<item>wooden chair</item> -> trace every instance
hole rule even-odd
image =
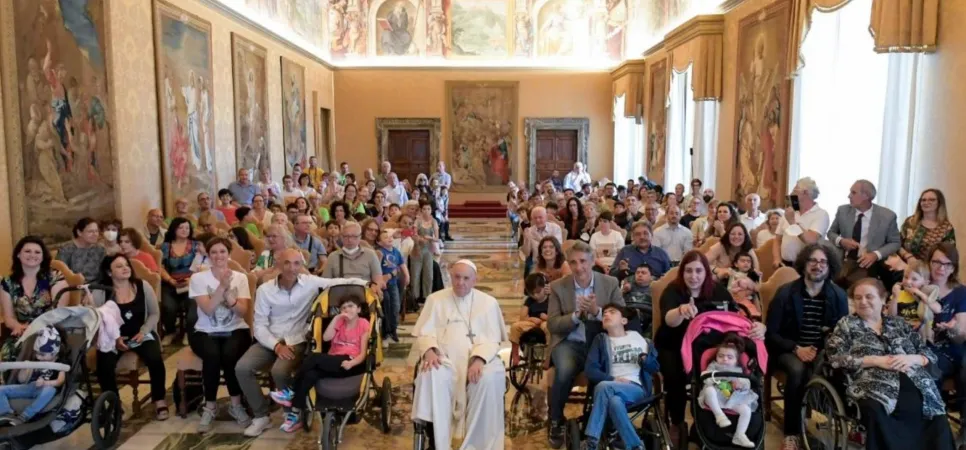
[[[150,385],[150,378],[142,379],[140,374],[143,364],[135,352],[126,352],[118,361],[115,372],[118,386],[131,386],[133,394],[132,406],[134,416],[139,418],[143,405],[150,403],[150,396],[140,399],[139,385]],[[140,261],[131,260],[133,271],[138,278],[148,283],[155,292],[155,296],[160,303],[161,274],[148,270]],[[88,365],[96,368],[96,363]]]
[[[707,253],[713,245],[719,242],[719,238],[715,237],[709,237],[697,250],[703,253]]]
[[[777,242],[774,238],[769,240],[760,247],[754,250],[756,256],[761,267],[757,268],[762,272],[762,282],[766,282],[769,280],[776,270],[772,263],[773,257],[772,253],[776,244],[777,246]]]
[[[760,294],[762,305],[762,316],[767,318],[767,312],[778,290],[782,286],[799,278],[799,274],[793,269],[789,267],[781,267],[764,283],[760,287]],[[765,420],[769,422],[771,415],[772,403],[776,400],[783,399],[783,396],[773,394],[773,378],[783,384],[785,380],[784,373],[780,372],[774,372],[768,371],[766,367],[766,373],[764,384],[764,398],[763,407]]]
[[[83,275],[74,273],[63,261],[57,260],[51,260],[51,269],[59,271],[64,277],[69,287],[76,287],[85,284],[85,279]],[[82,299],[85,294],[81,291],[69,292],[69,301],[68,306],[76,306],[80,304]]]
[[[232,269],[243,272],[247,272],[251,270],[251,264],[253,252],[245,249],[238,245],[234,245],[230,255],[231,261],[236,262],[240,267]]]
[[[267,245],[265,241],[261,239],[251,236],[252,251],[257,259],[263,252],[266,249]]]
[[[134,231],[141,239],[142,245],[139,250],[149,254],[154,258],[156,263],[159,268],[162,267],[161,262],[162,257],[162,253],[159,248],[161,246],[156,247],[151,245],[148,240],[140,231],[135,229]]]
[[[580,242],[576,240],[565,240],[562,244],[561,249],[562,247],[562,252],[566,255],[576,242]]]
[[[215,222],[216,229],[221,233],[226,233],[230,231],[231,227],[227,222],[220,221],[216,221],[218,222]]]

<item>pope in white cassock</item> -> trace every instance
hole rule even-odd
[[[505,369],[498,352],[501,345],[508,337],[502,313],[495,298],[474,288],[477,274],[475,263],[461,259],[450,268],[452,287],[428,296],[413,331],[421,358],[415,384],[412,420],[432,423],[436,450],[450,449],[451,439],[462,439],[461,450],[492,450],[504,448],[504,419]]]

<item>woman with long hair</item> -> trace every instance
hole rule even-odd
[[[964,346],[966,339],[966,286],[962,285],[958,276],[960,268],[960,254],[953,243],[946,242],[935,245],[927,255],[930,269],[931,284],[938,286],[938,305],[941,311],[934,315],[934,340],[928,347],[938,355],[937,366],[942,374],[937,382],[941,384],[945,377],[954,377],[957,392],[966,392],[966,370],[963,365],[966,354]],[[966,397],[958,396],[955,403],[959,408],[966,408]],[[966,438],[961,430],[960,439]]]
[[[755,233],[756,248],[760,248],[768,241],[777,237],[781,232],[782,213],[777,210],[772,210],[767,213],[767,218],[764,226],[758,228],[756,235]]]
[[[954,228],[948,217],[945,196],[939,189],[927,189],[921,195],[916,207],[915,213],[904,221],[900,229],[901,247],[897,254],[907,263],[914,259],[923,260],[927,259],[929,251],[936,245],[942,243],[950,243],[955,244],[956,240]]]
[[[416,244],[411,255],[412,292],[414,297],[418,299],[424,299],[432,293],[433,275],[433,251],[435,243],[439,238],[439,231],[438,226],[432,214],[432,208],[430,204],[424,201],[419,206],[419,214],[415,223],[416,233],[414,237]]]
[[[365,202],[358,195],[358,188],[353,183],[345,186],[343,198],[343,202],[348,207],[348,211],[353,215],[357,213],[366,213]]]
[[[579,239],[580,234],[582,233],[586,225],[587,220],[582,206],[580,200],[575,197],[572,197],[566,201],[566,209],[560,214],[563,223],[563,227],[567,230],[567,239]]]
[[[175,218],[165,234],[164,241],[161,246],[162,258],[161,270],[162,284],[162,321],[166,335],[174,336],[176,329],[176,322],[180,311],[187,311],[186,319],[191,323],[193,314],[192,310],[189,306],[188,285],[189,280],[192,275],[191,266],[196,257],[203,254],[202,244],[192,239],[194,232],[191,222],[183,218]]]
[[[712,245],[706,254],[712,266],[713,271],[718,278],[728,278],[736,256],[741,253],[748,253],[751,257],[753,265],[753,270],[760,270],[760,265],[756,254],[753,250],[750,236],[746,228],[739,222],[729,224],[725,236],[718,242]]]
[[[362,236],[363,241],[367,243],[375,250],[379,248],[378,240],[381,229],[379,223],[373,218],[369,218],[361,222]]]
[[[143,244],[143,239],[139,232],[132,228],[124,228],[120,230],[117,240],[120,248],[120,253],[132,260],[137,260],[145,266],[149,270],[153,272],[159,272],[157,262],[151,254],[140,250]]]
[[[548,277],[548,283],[571,274],[571,269],[562,250],[561,245],[554,236],[548,236],[541,239],[538,245],[538,258],[534,266],[533,273],[542,273]]]
[[[704,233],[704,239],[712,237],[723,238],[726,234],[730,226],[735,223],[739,223],[739,216],[734,206],[726,202],[721,202],[715,209],[714,219],[709,221]]]
[[[10,276],[0,279],[0,309],[4,325],[10,332],[5,335],[0,346],[0,361],[16,361],[20,352],[20,347],[16,342],[30,323],[42,314],[61,306],[67,306],[70,296],[65,295],[55,304],[59,292],[68,287],[63,275],[58,271],[50,268],[51,258],[50,253],[42,239],[36,236],[26,236],[18,241],[13,252],[13,260]]]

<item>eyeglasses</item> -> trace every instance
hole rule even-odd
[[[806,261],[810,265],[823,267],[827,267],[829,262],[827,261],[829,260],[821,260],[813,258],[811,258]]]
[[[342,237],[345,238],[355,238],[357,239],[361,237],[361,235],[359,234],[343,234]]]
[[[934,268],[951,270],[954,268],[954,264],[951,262],[945,262],[937,260],[933,260],[929,262]]]

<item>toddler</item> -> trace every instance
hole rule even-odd
[[[542,273],[532,273],[525,279],[525,292],[527,296],[524,304],[520,311],[520,319],[512,325],[509,332],[509,339],[511,343],[511,367],[515,367],[520,363],[519,344],[521,337],[532,330],[542,328],[546,334],[546,323],[548,316],[548,310],[549,284],[546,275]],[[545,341],[549,344],[549,338]]]
[[[634,272],[634,276],[625,278],[622,284],[623,297],[626,307],[635,309],[639,314],[639,318],[632,319],[632,328],[635,324],[633,322],[640,321],[640,329],[645,337],[651,337],[652,329],[652,322],[653,306],[650,285],[652,281],[651,269],[646,263],[642,263]]]
[[[394,247],[392,234],[388,230],[384,230],[379,233],[378,244],[378,250],[381,261],[382,272],[385,282],[384,294],[382,299],[384,315],[382,334],[383,345],[387,347],[389,338],[399,343],[397,332],[399,311],[401,306],[400,299],[400,280],[403,286],[407,284],[409,277],[408,269],[400,250]]]
[[[722,343],[717,347],[715,361],[710,363],[702,374],[713,374],[704,381],[704,386],[698,398],[700,404],[713,412],[718,426],[724,428],[731,425],[731,420],[723,413],[723,408],[733,411],[738,414],[738,422],[732,443],[741,447],[752,448],[756,445],[746,435],[752,412],[757,409],[758,395],[750,389],[750,383],[749,379],[722,376],[722,377],[713,376],[717,373],[744,373],[739,361],[745,347],[743,339],[735,333],[731,332],[724,336]]]
[[[285,415],[285,421],[281,427],[282,431],[291,433],[302,428],[302,412],[306,407],[306,400],[309,392],[321,378],[346,378],[364,373],[370,323],[359,315],[365,301],[357,295],[353,294],[346,297],[340,307],[340,314],[332,319],[323,334],[323,340],[331,343],[328,354],[314,353],[306,357],[296,373],[293,384],[294,388],[272,391],[269,396],[279,405],[292,408]]]
[[[590,385],[594,386],[593,405],[585,430],[586,438],[585,449],[596,450],[606,420],[615,427],[627,450],[642,450],[644,447],[626,410],[627,406],[637,403],[652,394],[652,378],[658,371],[657,353],[652,342],[634,331],[625,331],[627,323],[626,309],[612,303],[603,307],[602,324],[605,331],[595,337],[589,351],[585,366],[585,373]]]
[[[340,225],[335,220],[331,220],[326,223],[326,241],[325,245],[327,254],[331,254],[341,248],[341,238],[340,240],[341,229]]]
[[[12,426],[17,426],[27,422],[43,410],[55,396],[59,387],[64,383],[66,377],[64,372],[51,369],[23,369],[15,372],[9,383],[0,387],[0,421]],[[61,347],[61,338],[59,332],[53,327],[48,326],[37,333],[33,346],[33,353],[32,360],[40,362],[55,362],[59,359]],[[34,399],[18,416],[10,406],[9,399]]]
[[[921,336],[926,342],[932,342],[934,337],[932,328],[934,315],[941,312],[942,307],[938,300],[939,290],[937,286],[928,284],[930,277],[930,270],[927,264],[921,261],[915,260],[905,267],[902,283],[894,285],[889,309],[891,314],[901,317],[914,328],[918,330]]]

